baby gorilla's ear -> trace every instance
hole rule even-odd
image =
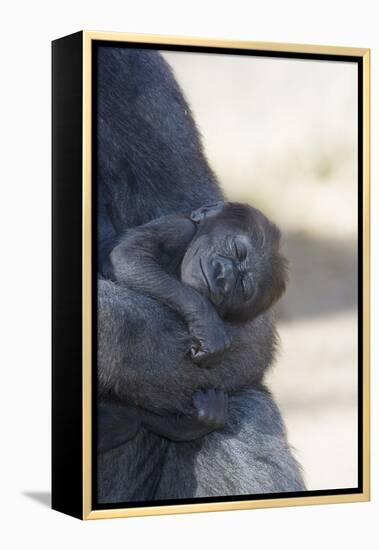
[[[196,210],[191,213],[190,217],[193,222],[198,223],[206,219],[217,215],[221,213],[224,208],[224,201],[219,201],[209,205],[205,205]]]

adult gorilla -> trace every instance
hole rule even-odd
[[[115,430],[109,432],[114,447],[98,454],[98,502],[104,503],[297,491],[305,490],[298,466],[289,449],[280,413],[267,389],[262,384],[262,377],[274,358],[276,335],[270,313],[264,312],[245,324],[225,320],[225,325],[232,338],[232,345],[218,357],[218,363],[210,371],[195,365],[188,355],[189,344],[187,327],[176,312],[151,298],[106,278],[110,270],[109,255],[119,237],[128,229],[172,213],[188,215],[205,204],[218,202],[223,199],[222,193],[205,159],[197,130],[188,106],[168,66],[160,55],[153,51],[130,48],[99,46],[97,53],[97,90],[98,205],[99,213],[98,236],[99,279],[98,284],[98,363],[100,423],[108,417]],[[182,413],[184,419],[191,414],[191,397],[195,378],[199,388],[220,387],[226,391],[240,387],[229,395],[228,419],[224,429],[190,441],[175,442],[158,434],[163,430],[154,430],[154,419]],[[129,441],[122,442],[119,428],[132,429],[139,409],[145,411],[151,420],[137,429]]]

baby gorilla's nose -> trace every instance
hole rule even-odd
[[[224,298],[228,295],[232,288],[233,270],[233,266],[231,261],[226,258],[222,258],[214,261],[212,266],[213,268],[213,279],[214,283],[213,288],[213,295],[214,301],[220,304]]]
[[[216,287],[219,292],[223,295],[226,295],[230,290],[230,284],[227,279],[222,275],[220,275],[216,277]]]

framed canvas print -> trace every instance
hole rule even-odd
[[[52,508],[83,519],[361,501],[369,499],[369,49],[227,41],[84,31],[53,41],[53,383]]]

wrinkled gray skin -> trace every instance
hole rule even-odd
[[[193,441],[176,443],[141,428],[133,439],[112,450],[98,454],[98,502],[107,504],[134,501],[301,491],[305,490],[299,466],[291,453],[280,413],[272,397],[262,384],[263,375],[273,362],[276,343],[275,328],[269,311],[244,324],[226,323],[233,344],[220,357],[218,365],[208,370],[194,364],[188,355],[189,337],[186,325],[172,310],[148,297],[106,280],[108,254],[119,235],[130,227],[144,224],[153,219],[172,212],[188,213],[204,204],[224,199],[203,154],[201,143],[189,109],[168,66],[157,53],[145,50],[100,47],[98,53],[98,241],[99,247],[98,316],[98,386],[100,404],[104,397],[139,406],[161,415],[191,412],[192,393],[200,388],[215,387],[229,392],[229,418],[225,428]]]

